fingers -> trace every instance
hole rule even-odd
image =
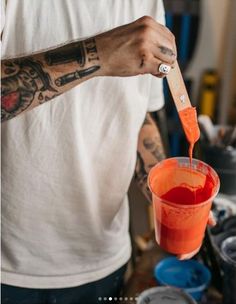
[[[163,63],[159,65],[158,71],[163,74],[168,74],[171,69],[171,66],[170,66],[166,64]]]
[[[132,76],[142,74],[151,74],[161,78],[166,76],[166,69],[162,70],[159,70],[160,65],[163,64],[173,68],[176,61],[176,48],[174,35],[164,26],[158,23],[151,17],[144,16],[136,21],[101,34],[96,36],[97,49],[99,54],[99,59],[101,63],[101,67],[100,71],[101,75],[110,76]]]
[[[175,38],[172,32],[166,27],[162,25],[157,22],[152,18],[148,16],[144,16],[136,21],[139,25],[139,31],[141,31],[142,39],[147,42],[148,40],[152,42],[152,48],[151,50],[154,56],[158,59],[172,65],[175,61],[177,57],[176,51],[176,47]]]
[[[152,53],[154,57],[155,57],[162,62],[164,62],[168,64],[173,67],[177,58],[176,53],[173,46],[164,38],[163,38],[160,33],[158,37],[156,32],[154,32],[150,34],[151,38],[150,36],[151,42],[150,40],[149,46],[147,43],[148,51]]]
[[[208,223],[207,224],[211,226],[215,226],[217,222],[216,221],[213,215],[212,211],[211,210],[209,214]]]
[[[155,76],[161,78],[165,77],[168,74],[172,67],[167,62],[163,62],[156,58],[151,55],[150,56],[150,57],[145,56],[147,57],[143,60],[143,68],[142,66],[143,71],[142,72],[143,74],[150,73]]]
[[[158,58],[162,60],[163,61],[170,63],[172,65],[174,64],[176,59],[176,55],[174,51],[171,49],[167,47],[163,46],[158,46],[157,51],[158,49],[158,55],[157,53]]]
[[[174,67],[174,66],[176,59],[176,55],[173,50],[163,45],[162,46],[154,45],[153,44],[152,51],[152,52],[155,58],[162,62],[167,64],[168,65],[172,67]]]
[[[166,62],[162,62],[159,60],[155,58],[153,58],[153,60],[148,61],[146,67],[149,72],[154,76],[158,77],[159,78],[164,78],[170,71],[172,67],[171,65],[170,65]],[[145,74],[145,71],[144,72]]]
[[[155,40],[160,43],[158,43],[158,46],[162,46],[167,48],[171,50],[175,55],[177,55],[176,50],[175,36],[173,34],[167,27],[157,22],[156,20],[149,16],[144,16],[140,18],[135,22],[147,28],[151,28],[154,30],[156,39]]]
[[[195,250],[192,252],[191,253],[178,255],[177,258],[180,260],[185,260],[190,259],[195,255],[197,254],[201,247],[201,246],[199,247]]]
[[[168,70],[164,72],[160,69],[160,67],[164,64],[160,64],[159,69],[158,67],[157,72],[158,73],[151,73],[152,75],[158,77],[158,78],[162,78],[166,77],[169,72],[171,69],[170,65],[169,67],[168,65]]]

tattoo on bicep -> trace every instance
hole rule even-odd
[[[4,72],[9,75],[9,76],[3,78],[2,81],[1,104],[1,121],[4,121],[13,117],[25,110],[30,106],[34,99],[37,92],[49,91],[53,92],[57,92],[51,85],[51,79],[48,73],[44,72],[42,63],[29,58],[30,59],[22,59],[14,60],[13,63],[7,62],[4,63]],[[10,77],[10,73],[9,68],[11,68],[13,74]]]
[[[64,75],[60,77],[55,80],[55,84],[58,86],[62,86],[74,81],[90,75],[91,74],[95,72],[99,69],[100,69],[100,66],[92,66],[92,67],[82,70],[78,70],[74,72]]]
[[[155,158],[159,161],[163,160],[165,157],[164,151],[162,145],[160,141],[156,136],[154,139],[154,140],[151,138],[146,138],[143,140],[143,144],[146,149],[150,151]]]
[[[168,48],[163,46],[159,46],[159,48],[161,52],[161,53],[171,56],[175,56],[175,54],[172,50]]]

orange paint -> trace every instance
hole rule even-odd
[[[192,167],[190,167],[189,158],[174,158],[167,159],[158,164],[150,171],[148,179],[150,189],[152,193],[154,208],[154,218],[156,239],[159,245],[165,250],[174,254],[183,254],[192,252],[201,245],[207,223],[212,200],[218,191],[219,187],[219,179],[215,172],[208,165],[194,159],[192,161]]]
[[[156,224],[159,228],[161,232],[160,239],[160,245],[168,251],[173,252],[177,254],[188,253],[192,251],[197,248],[201,243],[202,237],[202,233],[204,233],[208,216],[204,216],[204,214],[208,215],[211,204],[208,204],[204,207],[202,207],[198,210],[194,210],[199,214],[199,219],[197,219],[197,224],[193,221],[191,226],[187,229],[178,229],[170,228],[162,224],[158,219]],[[207,201],[211,196],[213,185],[212,179],[208,175],[204,186],[192,190],[186,187],[181,186],[172,188],[167,192],[161,196],[161,199],[177,204],[182,205],[195,205]],[[185,216],[187,215],[187,211],[185,208]],[[184,228],[185,224],[184,222],[182,226]]]
[[[189,152],[190,162],[192,161],[192,157],[194,145],[198,140],[200,136],[200,132],[198,124],[197,117],[196,108],[192,107],[188,107],[183,110],[179,111],[179,115],[181,123],[185,133],[187,139],[189,143]]]

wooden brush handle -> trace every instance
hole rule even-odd
[[[177,62],[176,61],[175,67],[168,73],[166,77],[174,102],[178,112],[186,108],[191,107],[191,103],[186,89],[185,85],[179,66]]]

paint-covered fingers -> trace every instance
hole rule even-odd
[[[217,223],[215,218],[212,212],[213,211],[210,211],[208,219],[208,225],[213,226],[215,226]]]
[[[119,76],[130,76],[149,73],[159,77],[164,77],[175,64],[176,60],[176,48],[174,36],[166,27],[156,22],[152,17],[144,16],[134,22],[114,29],[108,32],[98,35],[96,38],[98,53],[101,62],[104,75]]]

